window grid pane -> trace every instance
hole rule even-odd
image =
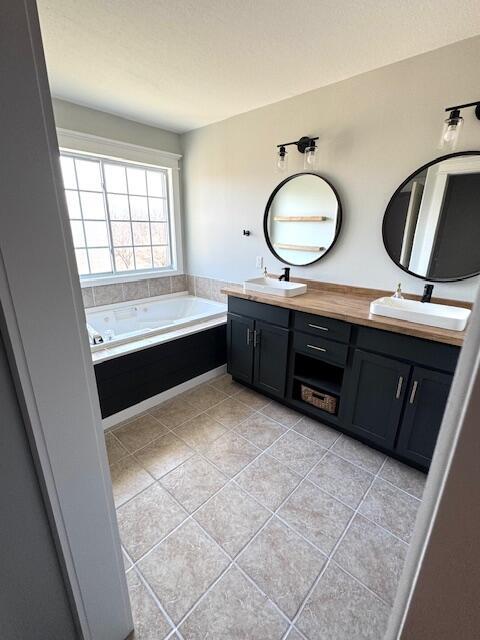
[[[166,170],[107,160],[90,156],[85,157],[72,154],[61,154],[62,167],[77,260],[80,275],[103,274],[164,269],[172,265],[171,236]]]

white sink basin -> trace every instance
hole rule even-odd
[[[396,318],[420,324],[438,327],[458,331],[464,330],[471,312],[469,309],[459,307],[430,303],[424,303],[414,300],[401,299],[389,297],[383,297],[371,302],[370,307],[370,311],[372,314]]]
[[[307,286],[305,284],[290,282],[280,281],[276,279],[265,277],[260,277],[247,280],[243,283],[245,291],[261,292],[269,295],[273,295],[283,297],[292,297],[304,294],[307,290]]]

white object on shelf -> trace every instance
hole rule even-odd
[[[370,313],[383,316],[409,321],[414,323],[432,326],[457,331],[463,331],[466,327],[471,311],[472,310],[460,307],[410,300],[402,298],[383,297],[371,302],[370,307]]]

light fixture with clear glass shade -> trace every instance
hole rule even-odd
[[[460,114],[460,109],[455,109],[450,112],[449,117],[444,122],[441,136],[438,148],[453,151],[456,149],[464,121]]]
[[[317,154],[317,147],[315,142],[319,137],[303,136],[298,140],[291,142],[278,144],[277,147],[278,150],[276,156],[276,169],[278,172],[285,173],[288,169],[288,156],[285,147],[295,145],[300,153],[305,154],[304,165],[306,171],[314,171],[316,166]]]
[[[282,173],[286,173],[288,169],[288,153],[285,148],[285,146],[280,146],[277,155],[276,166],[277,172]]]
[[[480,101],[474,102],[448,107],[444,110],[450,114],[444,122],[438,148],[448,151],[455,151],[459,141],[462,128],[464,123],[464,119],[461,115],[461,110],[470,107],[475,107],[475,115],[480,121]]]
[[[304,153],[304,169],[307,171],[314,171],[316,167],[317,163],[318,151],[318,147],[317,147],[314,139],[309,141],[309,145],[306,149]]]

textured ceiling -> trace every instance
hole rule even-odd
[[[480,13],[478,0],[391,0],[38,0],[43,38],[52,92],[55,96],[132,119],[180,132],[192,129],[416,55],[480,33]]]

